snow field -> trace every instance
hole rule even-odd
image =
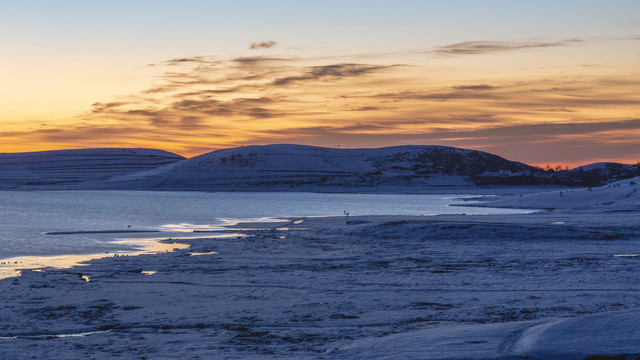
[[[639,257],[614,255],[640,253],[637,231],[632,227],[552,225],[555,214],[527,214],[528,224],[513,216],[355,217],[351,225],[344,224],[344,218],[309,218],[300,223],[251,225],[263,229],[243,231],[251,237],[186,240],[192,248],[169,253],[93,260],[89,266],[40,272],[28,271],[22,277],[0,281],[5,303],[0,314],[0,348],[6,356],[72,358],[113,356],[159,358],[373,358],[438,359],[534,356],[563,358],[640,352],[637,346],[637,310],[640,306]],[[567,222],[579,223],[580,217],[565,215]],[[63,335],[93,333],[76,337],[59,337]],[[190,251],[210,254],[189,256]]]

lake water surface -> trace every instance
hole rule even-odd
[[[469,196],[396,194],[331,194],[291,192],[219,192],[215,193],[199,192],[115,191],[0,191],[0,259],[22,256],[43,256],[77,254],[92,254],[132,250],[131,245],[113,242],[116,238],[149,237],[149,233],[95,233],[99,231],[157,230],[166,231],[177,228],[194,228],[221,225],[229,221],[255,220],[269,217],[274,218],[308,216],[342,216],[345,210],[353,216],[364,215],[426,215],[459,213],[474,214],[499,214],[528,212],[524,210],[449,206],[453,203],[461,203],[460,198]],[[46,234],[52,232],[61,234],[54,235]]]

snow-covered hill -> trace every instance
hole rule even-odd
[[[117,188],[207,190],[304,190],[308,191],[343,190],[365,191],[374,189],[412,191],[431,186],[472,186],[482,178],[505,179],[529,176],[541,170],[484,152],[439,146],[404,146],[370,149],[342,149],[282,144],[261,146],[251,146],[214,151],[206,154],[151,170],[117,177],[110,181],[111,186]]]
[[[218,150],[188,159],[162,150],[142,149],[87,149],[7,154],[0,154],[0,189],[114,189],[139,190],[296,191],[383,192],[416,192],[484,186],[530,185],[596,186],[640,175],[640,166],[609,163],[592,164],[571,170],[545,170],[505,159],[485,152],[441,146],[403,146],[369,149],[343,149],[284,144],[250,146]]]
[[[587,186],[598,186],[619,180],[640,176],[640,164],[631,165],[607,162],[601,162],[582,166],[569,170],[564,170],[553,173],[559,182],[570,184],[577,184]]]
[[[100,188],[99,184],[104,180],[114,176],[151,169],[182,160],[181,156],[161,150],[144,149],[102,148],[100,149],[83,149],[17,153],[0,153],[0,189],[57,188]]]

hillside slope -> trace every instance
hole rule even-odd
[[[320,191],[331,190],[361,190],[374,189],[411,191],[429,186],[472,186],[484,177],[506,179],[529,176],[542,170],[523,164],[506,160],[495,155],[478,151],[439,146],[404,146],[370,149],[341,149],[282,144],[261,146],[250,146],[215,151],[148,171],[117,177],[109,181],[111,187],[120,188],[193,190],[271,190],[275,191],[292,190]]]
[[[161,150],[144,149],[102,148],[100,149],[85,149],[63,150],[21,153],[0,153],[0,189],[61,188],[99,188],[101,182],[113,176],[142,171],[183,160],[181,156]]]

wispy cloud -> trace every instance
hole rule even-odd
[[[262,49],[271,48],[277,45],[277,43],[278,42],[274,41],[269,40],[271,41],[255,42],[251,44],[250,43],[249,49],[254,50],[258,49]]]
[[[489,41],[473,41],[457,43],[443,46],[436,47],[432,52],[438,55],[452,56],[459,55],[473,55],[494,53],[526,49],[543,48],[566,46],[585,42],[576,38],[552,42],[511,42]]]
[[[484,84],[479,85],[466,85],[456,86],[444,89],[438,89],[418,91],[406,91],[395,93],[384,93],[376,95],[376,97],[385,98],[390,98],[400,100],[406,100],[410,99],[417,100],[433,100],[444,101],[454,99],[495,99],[499,97],[493,90],[497,89],[497,87]]]
[[[202,56],[195,56],[193,57],[181,58],[177,58],[165,61],[164,60],[164,64],[171,65],[176,65],[182,63],[200,63],[205,62],[205,58]]]
[[[105,103],[97,102],[92,104],[91,103],[92,110],[90,110],[94,113],[96,113],[107,112],[120,107],[124,106],[128,104],[127,102],[111,102]]]
[[[398,65],[382,66],[362,64],[347,63],[345,64],[335,64],[320,66],[315,66],[305,69],[303,73],[299,75],[280,78],[273,81],[273,85],[287,85],[291,83],[303,81],[315,81],[327,78],[334,80],[342,78],[361,76],[388,69]]]
[[[383,109],[382,107],[374,106],[362,106],[364,107],[352,108],[354,109],[349,109],[349,111],[377,111]]]
[[[479,84],[477,85],[466,85],[454,86],[453,89],[460,91],[484,91],[493,90],[497,87],[485,84]]]
[[[243,65],[262,65],[267,63],[280,62],[292,61],[296,59],[291,59],[275,57],[254,56],[250,57],[238,57],[233,59],[232,61]]]
[[[172,59],[163,61],[160,63],[156,63],[148,64],[148,66],[152,67],[161,65],[170,66],[178,65],[186,63],[201,63],[206,61],[206,58],[203,56],[195,56],[193,57],[176,58]]]

